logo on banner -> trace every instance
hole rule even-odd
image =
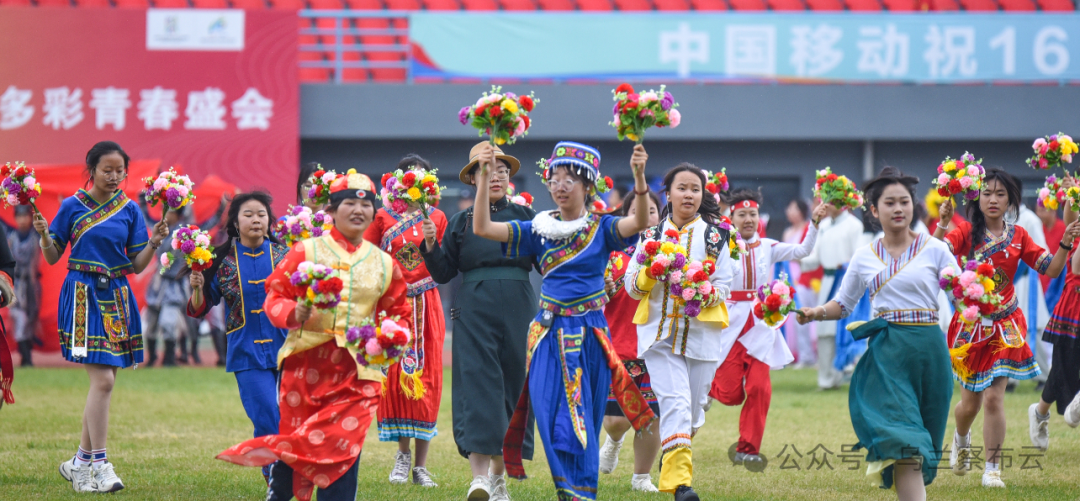
[[[146,21],[146,50],[193,51],[239,51],[244,49],[245,21],[243,10],[234,10],[148,9]]]

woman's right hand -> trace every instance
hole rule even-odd
[[[189,281],[190,285],[193,291],[197,291],[201,290],[204,284],[204,277],[202,273],[198,271],[194,271],[190,273]]]
[[[299,324],[303,325],[309,320],[312,315],[312,307],[302,302],[298,302],[295,309],[294,314],[296,320]]]
[[[939,221],[938,226],[944,228],[950,226],[954,211],[953,203],[951,197],[945,200],[939,207]]]
[[[605,290],[609,295],[615,293],[615,283],[610,275],[605,275],[604,279],[605,283]]]
[[[813,314],[814,307],[804,307],[795,311],[796,315],[796,320],[799,325],[805,325],[813,321]]]
[[[494,172],[497,159],[494,148],[492,146],[489,142],[485,142],[481,147],[481,150],[478,156],[480,166],[479,173],[481,178],[486,182],[490,181],[490,175]]]
[[[43,239],[48,236],[48,230],[49,224],[43,215],[39,212],[35,211],[33,217],[33,224],[34,228],[39,234]]]

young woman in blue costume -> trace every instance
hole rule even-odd
[[[141,363],[143,358],[142,329],[138,306],[125,275],[141,272],[150,262],[169,230],[164,222],[157,223],[149,240],[143,216],[136,202],[130,200],[120,188],[128,173],[129,156],[114,142],[104,141],[92,146],[86,157],[89,190],[79,190],[74,196],[64,199],[51,226],[39,212],[35,214],[34,226],[41,236],[40,245],[44,257],[49,266],[57,263],[66,247],[71,247],[68,263],[69,271],[61,289],[58,310],[58,326],[61,348],[66,359],[83,365],[91,381],[83,417],[78,455],[60,464],[60,473],[77,492],[112,492],[125,488],[106,457],[109,407],[117,370]]]
[[[539,213],[532,221],[491,222],[490,210],[474,210],[474,233],[479,236],[502,243],[506,257],[538,255],[544,280],[541,290],[540,312],[530,326],[526,359],[527,380],[502,448],[508,475],[517,478],[525,477],[520,457],[526,417],[531,407],[560,500],[596,500],[599,460],[598,434],[601,428],[610,384],[635,429],[642,430],[655,418],[609,342],[607,322],[601,309],[607,301],[603,275],[609,254],[633,244],[648,224],[647,197],[638,197],[634,219],[589,213],[588,209],[599,175],[600,153],[593,148],[573,142],[559,142],[542,175],[559,210]],[[489,183],[497,161],[494,149],[486,144],[479,155],[481,167],[474,208],[490,207]],[[648,158],[643,146],[637,145],[631,160],[637,194],[649,193],[643,172]]]
[[[271,196],[262,192],[238,194],[230,204],[226,221],[227,242],[215,250],[215,260],[205,272],[192,272],[189,278],[192,292],[187,304],[187,314],[198,319],[224,300],[227,309],[226,318],[227,351],[226,371],[235,375],[244,409],[253,424],[255,437],[277,434],[280,417],[277,390],[277,355],[286,338],[287,330],[272,326],[262,307],[266,298],[265,281],[290,250],[267,235],[274,219]],[[264,477],[269,477],[269,467],[263,467]]]

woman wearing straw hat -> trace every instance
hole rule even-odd
[[[440,246],[437,241],[437,227],[430,219],[423,222],[424,240],[420,249],[428,270],[435,281],[443,285],[461,273],[463,282],[450,313],[454,326],[452,389],[453,434],[460,454],[469,460],[473,477],[468,499],[487,496],[493,500],[510,500],[504,477],[505,470],[502,458],[503,439],[525,381],[525,357],[528,326],[537,311],[537,301],[528,276],[534,262],[529,256],[508,258],[501,252],[499,243],[475,235],[472,229],[473,207],[455,214],[449,221]],[[489,183],[491,220],[499,222],[534,219],[535,213],[530,207],[513,203],[507,195],[510,179],[519,171],[520,161],[495,147],[496,167]],[[472,147],[469,163],[460,170],[459,179],[466,184],[475,185],[478,178],[479,156],[486,142]],[[532,434],[530,425],[522,456],[532,458]],[[502,402],[503,412],[498,412],[498,402]]]

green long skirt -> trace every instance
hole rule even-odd
[[[943,454],[943,442],[948,420],[953,389],[951,365],[944,335],[937,325],[910,325],[890,323],[879,318],[863,324],[852,330],[855,339],[869,338],[867,350],[858,363],[851,380],[849,395],[849,409],[853,427],[859,440],[856,449],[867,449],[868,473],[881,488],[892,488],[894,461],[916,458],[920,460],[925,485],[931,484],[936,476],[937,465]]]

